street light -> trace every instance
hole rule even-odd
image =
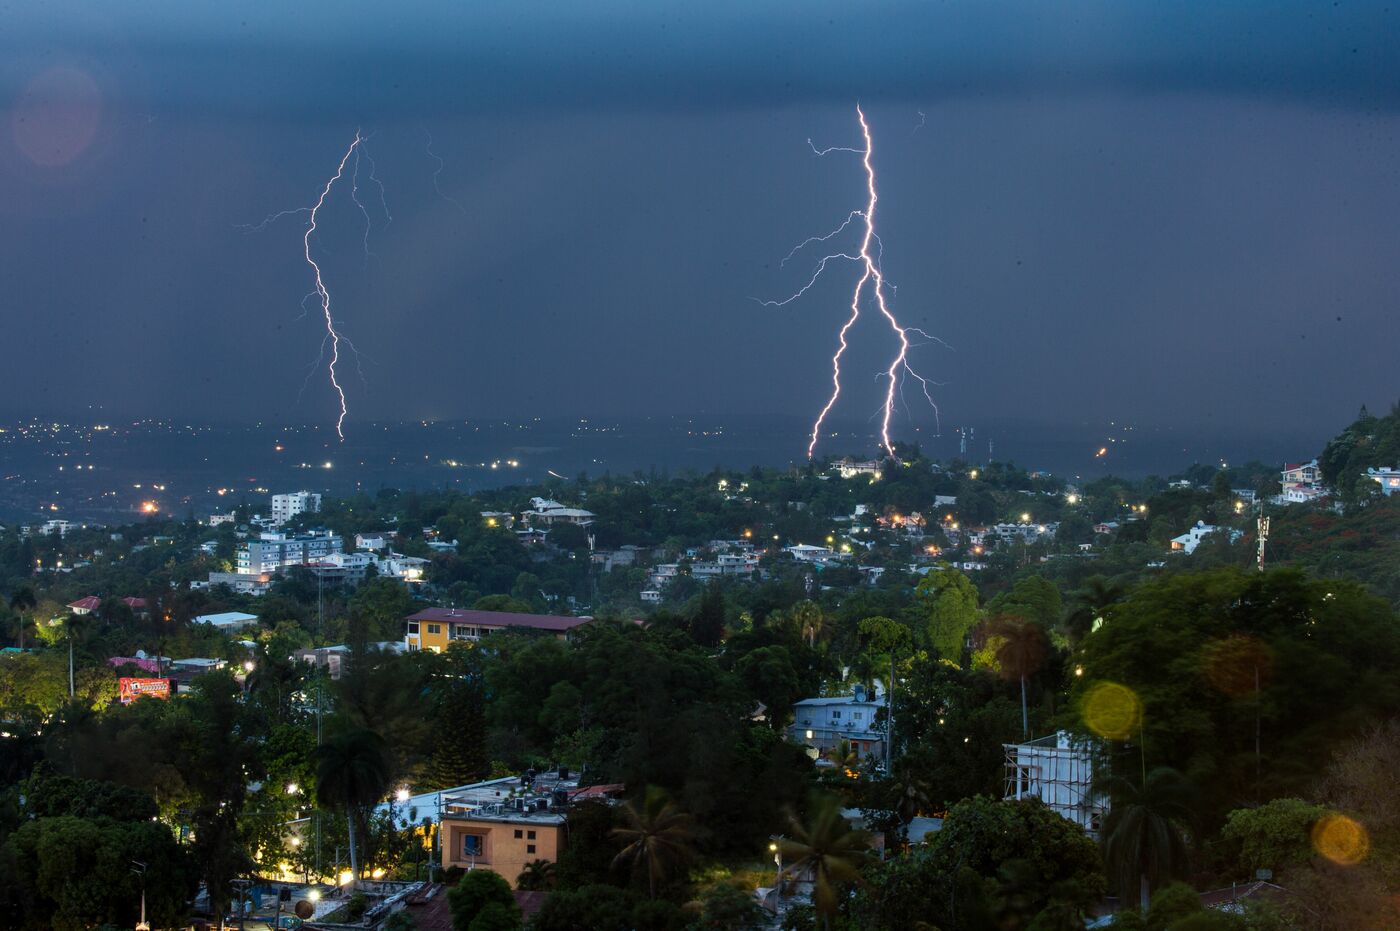
[[[396,798],[399,803],[407,802],[411,796],[410,790],[406,787],[400,787],[396,793]]]

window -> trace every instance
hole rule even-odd
[[[519,839],[523,837],[523,833],[519,828],[514,831],[514,839]]]
[[[862,720],[862,712],[856,711],[858,712],[853,712],[853,720],[858,721]]]
[[[475,858],[484,856],[484,835],[478,834],[465,834],[463,837],[463,856],[467,858]]]
[[[427,624],[427,634],[434,635],[440,634],[441,630],[441,625],[437,624]]]
[[[419,634],[419,624],[416,622],[408,622],[407,632],[410,634]]]
[[[527,832],[527,836],[529,840],[536,840],[536,833],[533,829]]]
[[[841,717],[841,712],[838,710],[834,710],[832,713],[832,720],[839,720]]]
[[[527,853],[532,854],[536,853],[536,844],[527,844]]]

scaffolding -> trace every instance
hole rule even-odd
[[[1094,750],[1087,742],[1077,742],[1066,732],[1062,732],[1020,744],[1005,744],[1005,800],[1037,798],[1063,817],[1078,824],[1091,836],[1097,836],[1101,820],[1108,810],[1107,798],[1093,791],[1096,762]]]

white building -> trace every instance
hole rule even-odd
[[[843,479],[852,479],[863,475],[869,476],[871,481],[881,480],[882,474],[879,461],[873,460],[859,461],[849,457],[845,457],[833,464]]]
[[[797,544],[792,546],[784,547],[783,551],[787,553],[800,562],[821,563],[837,558],[837,554],[829,547],[801,544]]]
[[[832,749],[842,740],[848,741],[853,751],[861,757],[874,756],[879,759],[884,757],[885,735],[882,727],[877,730],[876,713],[887,705],[886,697],[878,688],[873,696],[858,684],[850,695],[827,698],[813,698],[800,701],[794,705],[794,722],[788,728],[789,738],[808,747],[815,754]]]
[[[1275,499],[1277,503],[1289,504],[1309,502],[1325,495],[1327,491],[1322,484],[1322,478],[1317,459],[1305,463],[1285,464],[1281,474],[1281,494]]]
[[[273,495],[271,499],[271,509],[273,523],[279,526],[296,516],[303,513],[318,513],[321,509],[322,495],[303,490],[293,493]]]
[[[235,520],[235,516],[234,512],[229,512],[225,514],[211,514],[207,522],[209,527],[213,527],[225,524],[232,524]]]
[[[1379,483],[1382,493],[1387,496],[1400,492],[1400,469],[1394,468],[1384,468],[1380,469],[1368,468],[1366,473],[1367,477]]]
[[[286,567],[301,565],[318,562],[331,555],[342,552],[342,539],[328,531],[297,535],[273,532],[263,532],[258,540],[247,541],[240,545],[236,558],[238,574],[256,576],[277,571]]]
[[[258,616],[241,612],[224,612],[220,613],[196,616],[193,620],[194,623],[206,623],[222,630],[236,630],[256,625],[258,621]]]
[[[712,560],[696,561],[691,564],[691,575],[697,579],[706,580],[723,577],[749,577],[757,570],[759,558],[751,554],[720,554]]]
[[[1214,525],[1207,525],[1203,521],[1199,521],[1184,534],[1171,539],[1171,548],[1173,552],[1193,553],[1205,537],[1225,529]],[[1232,541],[1242,536],[1242,531],[1234,530],[1229,533]]]
[[[1080,825],[1090,835],[1096,835],[1102,818],[1108,810],[1108,799],[1092,791],[1095,763],[1090,747],[1084,744],[1076,745],[1067,732],[1061,731],[1053,735],[1023,743],[1003,745],[1006,753],[1005,799],[1037,798],[1063,817]]]
[[[596,515],[586,510],[567,507],[555,501],[536,497],[531,500],[532,508],[522,513],[526,522],[532,525],[543,525],[547,526],[557,523],[567,523],[587,526],[592,524]]]
[[[355,537],[355,546],[356,550],[377,551],[386,549],[389,545],[389,537],[382,533],[369,534],[357,533]]]

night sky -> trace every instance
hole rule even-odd
[[[854,269],[838,266],[802,300],[776,311],[754,300],[785,296],[807,279],[811,262],[778,263],[794,244],[832,228],[865,198],[859,158],[807,147],[858,145],[857,100],[870,115],[881,188],[879,226],[901,316],[949,344],[919,347],[914,362],[934,380],[945,427],[1010,416],[1046,423],[1097,418],[1266,432],[1330,432],[1364,403],[1381,409],[1400,396],[1395,363],[1400,309],[1400,13],[1382,3],[959,2],[450,3],[254,2],[211,4],[133,0],[127,3],[12,3],[0,12],[0,333],[0,416],[87,417],[95,404],[107,415],[285,422],[334,420],[334,402],[322,373],[307,374],[323,330],[298,304],[312,286],[296,215],[253,235],[238,228],[279,210],[310,205],[360,127],[386,189],[389,224],[361,175],[361,192],[374,220],[365,257],[363,219],[342,187],[331,194],[315,244],[342,328],[363,353],[364,384],[349,365],[350,429],[369,419],[716,413],[808,414],[821,406]],[[854,334],[844,415],[863,418],[875,408],[890,335],[873,321]],[[933,419],[911,403],[915,424]]]

